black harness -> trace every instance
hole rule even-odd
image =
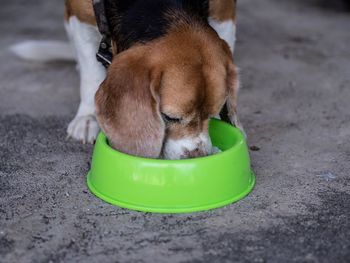
[[[93,6],[97,24],[98,29],[102,36],[102,38],[96,56],[97,60],[105,67],[108,68],[112,61],[113,55],[112,50],[111,33],[105,10],[105,5],[104,0],[92,0],[93,2]]]

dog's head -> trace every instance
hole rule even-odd
[[[154,158],[179,159],[208,155],[212,149],[208,131],[208,124],[211,117],[218,115],[224,104],[227,103],[229,111],[235,109],[235,101],[234,92],[237,88],[237,72],[232,60],[232,55],[226,43],[217,36],[215,32],[209,29],[204,32],[188,32],[184,29],[172,33],[158,40],[145,44],[139,44],[115,56],[108,72],[107,77],[96,94],[97,117],[101,127],[109,139],[110,143],[114,148],[126,153],[134,155]]]

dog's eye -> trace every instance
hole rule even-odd
[[[161,113],[162,115],[162,117],[165,122],[172,123],[177,123],[181,122],[182,118],[177,118],[168,116],[167,114]]]

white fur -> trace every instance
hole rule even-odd
[[[80,93],[81,101],[76,115],[69,125],[67,131],[69,136],[75,139],[85,142],[92,142],[95,140],[99,130],[99,127],[95,117],[95,108],[94,97],[97,90],[102,81],[105,79],[106,73],[105,69],[96,59],[96,54],[101,37],[101,36],[96,27],[90,25],[79,21],[75,16],[70,18],[66,27],[68,34],[72,41],[75,47],[77,59],[80,71]]]
[[[236,27],[235,23],[231,20],[224,21],[224,22],[211,18],[209,18],[208,21],[211,27],[217,32],[221,39],[225,40],[229,46],[233,54],[234,51],[236,38]]]
[[[197,148],[203,152],[207,153],[205,154],[210,154],[212,151],[212,144],[208,134],[204,133],[202,133],[198,135],[200,136],[194,137],[187,137],[177,140],[169,139],[165,141],[163,152],[163,157],[166,159],[179,159],[186,158],[186,153],[187,151],[191,152]]]
[[[77,61],[77,53],[76,48],[74,44],[73,37],[70,27],[69,22],[66,22],[65,20],[64,25],[65,29],[67,34],[67,36],[69,40],[69,44],[72,50],[74,55],[75,61]],[[76,67],[78,71],[79,69],[79,65],[77,62]]]
[[[70,44],[65,42],[59,41],[27,41],[11,46],[9,49],[19,57],[23,59],[35,61],[44,62],[55,60],[75,60],[74,52]]]

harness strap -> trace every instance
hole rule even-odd
[[[105,67],[108,68],[108,67],[111,63],[113,57],[112,52],[111,33],[105,10],[105,4],[104,0],[92,0],[95,15],[98,29],[102,36],[102,38],[96,56],[97,60]]]

